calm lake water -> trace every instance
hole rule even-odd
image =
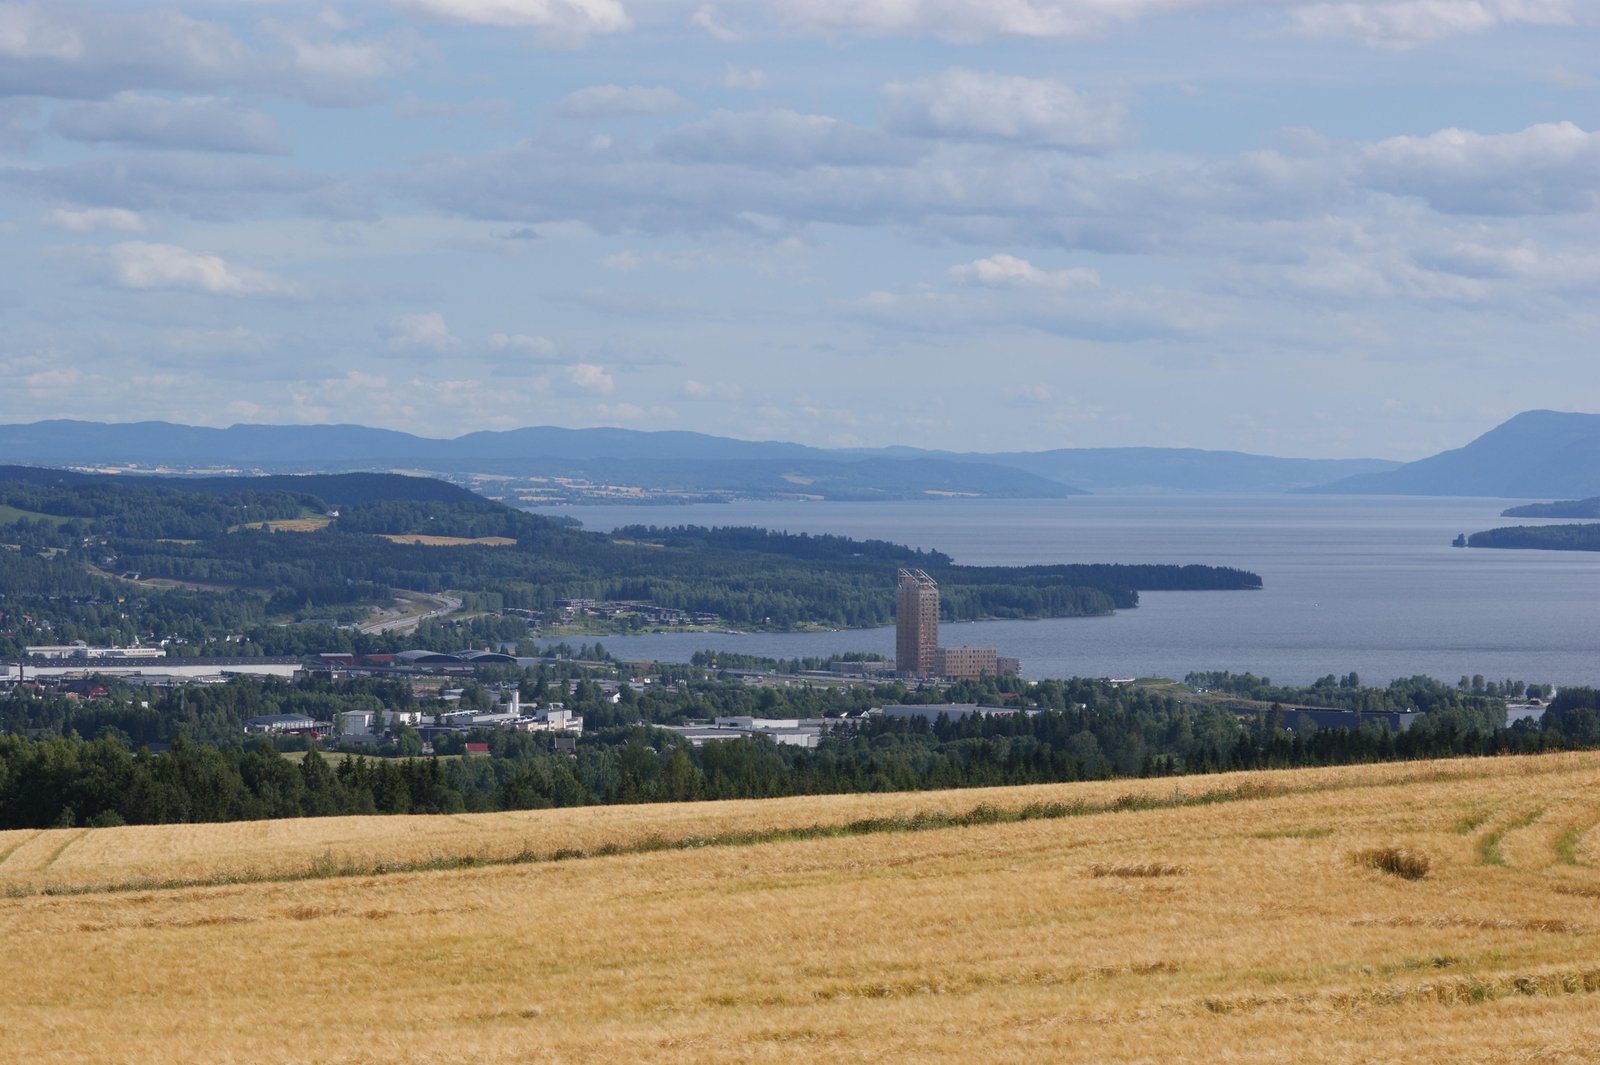
[[[880,539],[940,550],[969,565],[1121,562],[1236,565],[1262,575],[1260,591],[1141,593],[1140,607],[1108,617],[941,625],[942,643],[994,647],[1021,660],[1027,677],[1183,675],[1192,670],[1249,671],[1291,684],[1355,670],[1369,684],[1421,673],[1452,681],[1464,674],[1562,684],[1600,682],[1600,553],[1456,549],[1448,545],[1455,534],[1532,521],[1498,517],[1511,500],[1274,496],[1137,497],[1100,496],[1058,501],[950,501],[890,503],[765,503],[661,507],[570,507],[559,510],[600,532],[631,523],[739,525]],[[633,660],[686,661],[697,650],[714,649],[785,658],[862,651],[893,655],[892,628],[803,634],[658,634],[602,639],[612,653]]]

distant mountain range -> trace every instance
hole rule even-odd
[[[0,427],[0,462],[96,468],[121,467],[176,471],[230,469],[253,472],[330,472],[408,469],[466,481],[482,491],[516,500],[540,478],[592,482],[593,488],[565,488],[563,499],[606,498],[641,500],[635,493],[602,491],[607,488],[636,490],[664,501],[732,496],[810,496],[840,500],[917,498],[946,495],[1010,498],[1061,498],[1083,491],[1009,465],[915,455],[889,457],[865,452],[829,451],[791,443],[742,441],[696,433],[538,427],[437,439],[354,425],[237,425],[222,429],[153,422],[110,424],[74,421],[50,421]]]
[[[537,427],[440,439],[354,425],[196,427],[162,422],[111,424],[61,420],[0,427],[0,461],[61,466],[189,470],[226,468],[260,472],[339,472],[357,470],[418,470],[456,478],[510,478],[532,493],[531,478],[563,478],[669,496],[809,496],[832,499],[900,499],[951,496],[1002,498],[1059,498],[1091,491],[1203,491],[1276,492],[1394,468],[1392,461],[1286,459],[1232,452],[1149,448],[1080,449],[992,454],[944,452],[905,448],[830,450],[783,442],[738,440],[691,432]]]
[[[1397,461],[1374,459],[1340,459],[1326,460],[1272,457],[1231,451],[1143,447],[1135,448],[1091,448],[985,454],[932,452],[935,456],[965,462],[997,463],[1091,492],[1277,492],[1319,485],[1351,476],[1383,472],[1401,466]]]
[[[1386,471],[1359,474],[1310,490],[1354,494],[1578,499],[1600,495],[1600,415],[1539,410],[1520,413],[1461,448],[1451,450]]]
[[[164,422],[102,423],[63,420],[0,426],[0,462],[55,466],[185,471],[220,469],[273,473],[404,470],[436,474],[516,502],[608,500],[675,502],[693,499],[808,497],[844,500],[912,499],[945,496],[1001,498],[1060,498],[1086,492],[1306,492],[1573,498],[1600,495],[1600,415],[1531,411],[1519,415],[1462,448],[1407,464],[1381,459],[1321,460],[1271,457],[1237,452],[1157,448],[1096,448],[994,453],[936,451],[911,448],[825,449],[778,441],[745,441],[692,432],[536,427],[442,439],[353,425],[195,427]]]

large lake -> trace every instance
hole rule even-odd
[[[569,507],[559,510],[600,532],[631,523],[743,525],[887,540],[941,550],[969,564],[1112,562],[1203,563],[1242,567],[1263,576],[1262,591],[1141,593],[1141,606],[1109,617],[949,624],[941,627],[942,643],[989,646],[1021,659],[1026,677],[1183,675],[1192,670],[1249,671],[1291,684],[1355,670],[1368,683],[1421,673],[1452,681],[1463,675],[1564,684],[1600,682],[1600,553],[1456,549],[1448,545],[1455,534],[1522,522],[1498,517],[1502,508],[1520,501],[1276,495],[1270,496],[1094,496],[1061,501],[950,501],[890,503],[757,503],[701,506]],[[892,628],[803,634],[656,634],[602,639],[608,649],[626,659],[683,662],[697,650],[711,649],[787,658],[866,650],[893,656]]]

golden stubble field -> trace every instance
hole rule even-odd
[[[228,825],[0,833],[1,1060],[23,1062],[578,1062],[583,1061],[1592,1062],[1600,1049],[1600,755],[1584,754],[1047,787],[425,818],[360,818]],[[1017,822],[748,842],[753,832],[1045,803],[1117,809]],[[1390,846],[1428,858],[1428,875],[1411,881],[1359,864],[1352,856]],[[461,854],[487,859],[483,867],[384,872]]]
[[[512,538],[496,536],[478,537],[474,538],[417,534],[379,534],[385,539],[398,544],[451,547],[456,546],[491,546],[496,547],[513,546],[518,542]]]

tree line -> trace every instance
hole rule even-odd
[[[297,763],[263,742],[247,747],[237,732],[210,732],[249,709],[241,683],[176,696],[200,705],[161,703],[154,717],[117,719],[77,709],[50,727],[0,737],[0,828],[168,822],[365,813],[486,811],[609,803],[650,802],[1022,784],[1570,749],[1600,745],[1600,693],[1591,688],[1564,689],[1539,722],[1499,723],[1483,699],[1432,681],[1436,704],[1409,729],[1395,734],[1383,726],[1290,731],[1270,712],[1249,712],[1152,689],[1079,679],[1004,687],[990,679],[915,691],[899,683],[847,690],[758,688],[704,677],[678,685],[665,676],[641,693],[625,686],[616,705],[574,667],[547,667],[519,675],[531,699],[557,694],[586,717],[587,730],[573,752],[556,750],[545,736],[500,731],[482,733],[491,757],[347,758],[335,766],[313,751]],[[980,701],[1038,711],[1002,716],[902,720],[876,716],[842,724],[814,749],[781,746],[759,737],[694,746],[653,724],[729,713],[827,717],[894,701]],[[403,703],[402,691],[311,683],[265,687],[263,696],[323,714],[353,698]],[[130,742],[133,729],[166,729],[159,719],[177,712],[172,745],[153,753]]]

